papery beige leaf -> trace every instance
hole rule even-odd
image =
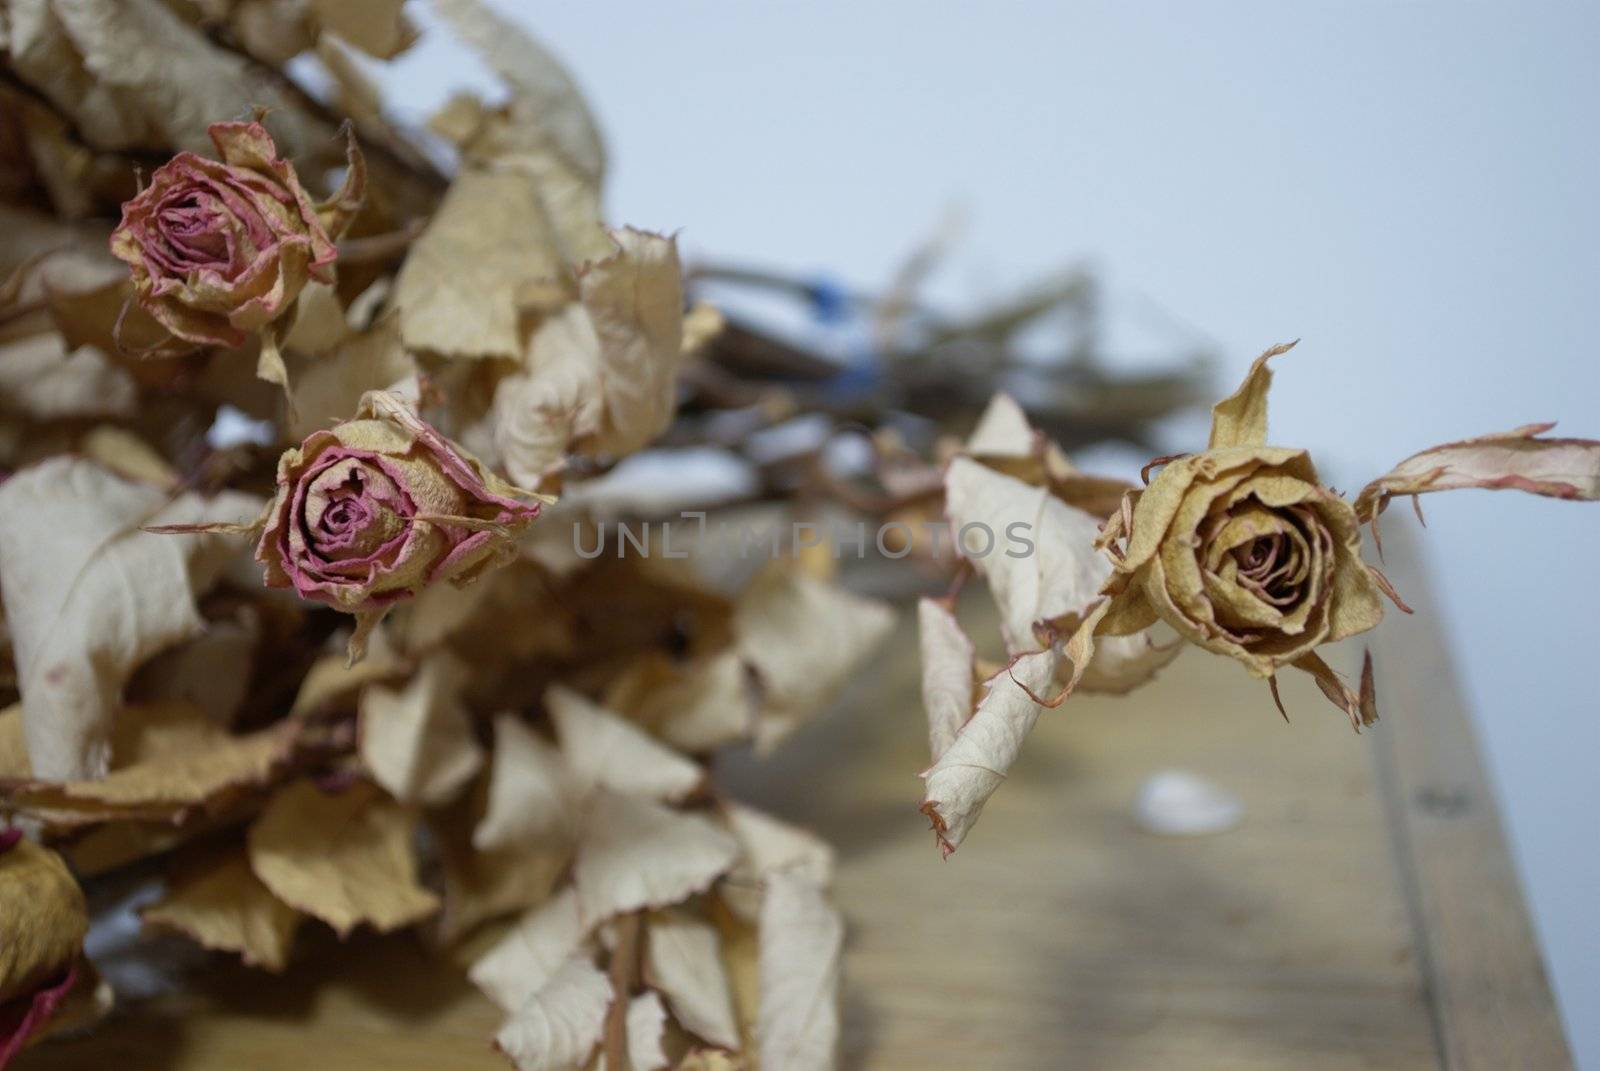
[[[212,45],[199,31],[158,0],[26,0],[11,5],[11,57],[20,75],[71,117],[87,141],[99,149],[173,148],[205,153],[210,146],[207,125],[223,117],[247,116],[258,106],[274,113],[274,130],[291,156],[309,147],[311,139],[305,123],[282,90],[238,56]]]
[[[872,654],[893,627],[895,614],[887,605],[851,593],[775,563],[761,573],[740,600],[735,611],[734,628],[738,653],[755,672],[763,693],[756,738],[758,750],[769,750],[828,701]]]
[[[391,59],[411,44],[414,32],[403,15],[404,0],[310,0],[310,6],[324,29],[333,32],[370,55],[382,59]]]
[[[572,78],[553,55],[519,25],[501,17],[478,0],[435,0],[435,7],[462,40],[483,56],[488,65],[510,85],[518,105],[518,120],[535,129],[537,139],[593,185],[599,186],[605,167],[605,154],[597,127]]]
[[[685,666],[657,653],[645,656],[614,682],[606,694],[608,703],[641,724],[648,726],[663,740],[686,753],[704,752],[748,738],[754,729],[755,708],[749,675],[737,652],[729,650]]]
[[[586,1063],[601,1037],[606,1013],[612,998],[612,987],[606,975],[594,966],[586,954],[579,953],[564,963],[538,990],[513,1012],[495,1036],[495,1045],[514,1062],[519,1071],[567,1071]]]
[[[740,1057],[718,1050],[697,1050],[686,1055],[675,1067],[675,1071],[747,1071],[747,1065]]]
[[[653,992],[647,992],[634,998],[629,1002],[626,1014],[626,1029],[629,1071],[660,1071],[668,1066],[668,1058],[663,1048],[666,1022],[666,1010],[659,995]],[[602,1052],[595,1061],[595,1071],[608,1071],[609,1066],[606,1055]]]
[[[1267,407],[1272,375],[1268,362],[1273,358],[1291,350],[1297,342],[1290,342],[1272,347],[1256,358],[1237,392],[1214,405],[1208,449],[1264,446],[1267,439]]]
[[[600,343],[586,309],[576,303],[544,321],[530,340],[526,371],[503,378],[496,387],[493,405],[495,448],[511,479],[523,486],[536,487],[563,462],[572,443],[588,439],[600,430],[604,414],[600,373]]]
[[[394,299],[398,307],[401,339],[408,348],[431,351],[446,357],[521,357],[522,349],[517,294],[527,284],[559,276],[566,269],[558,253],[533,180],[521,173],[468,170],[460,172],[423,234],[415,241],[398,277]]]
[[[998,788],[1020,752],[1023,743],[1043,708],[1027,694],[1047,695],[1061,659],[1055,648],[1020,656],[989,680],[986,693],[953,742],[924,774],[925,800],[921,809],[931,818],[944,854],[953,852],[974,824],[987,800]]]
[[[759,1065],[762,1071],[832,1071],[835,1065],[840,1029],[839,987],[844,931],[843,920],[821,889],[800,875],[781,873],[769,878],[761,910],[759,966],[760,978],[760,1011],[756,1029]]]
[[[129,672],[162,648],[198,633],[204,626],[194,607],[193,593],[208,584],[228,537],[207,535],[158,535],[139,531],[141,525],[247,521],[259,511],[259,499],[231,491],[208,501],[189,494],[172,501],[156,488],[127,483],[88,462],[59,456],[21,472],[0,484],[0,591],[14,644],[34,774],[47,779],[94,777],[108,769],[110,719]]]
[[[120,477],[138,483],[144,483],[169,491],[178,491],[182,482],[181,476],[166,459],[137,434],[112,425],[100,425],[88,431],[79,443],[79,453]]]
[[[986,579],[1001,616],[1001,629],[1010,654],[1035,651],[1046,645],[1034,626],[1080,615],[1098,596],[1102,584],[1112,571],[1110,559],[1094,545],[1100,523],[1093,517],[1058,500],[1044,487],[1035,487],[992,470],[966,457],[953,459],[946,474],[946,510],[960,551]],[[1030,552],[1022,541],[1033,543]]]
[[[93,346],[82,346],[69,350],[57,333],[45,332],[0,344],[0,410],[39,421],[87,417],[132,415],[137,402],[137,388],[130,374]]]
[[[258,787],[271,781],[292,753],[297,725],[284,721],[245,735],[232,735],[193,703],[171,701],[124,707],[117,712],[112,728],[109,772],[100,779],[32,782],[10,787],[4,795],[13,806],[48,809],[55,817],[175,819],[190,809],[217,802],[220,797]]]
[[[344,649],[346,639],[337,637],[331,645],[337,651],[318,658],[303,677],[290,711],[291,718],[320,712],[342,702],[347,702],[369,684],[399,678],[409,670],[411,664],[394,651],[383,628],[374,631],[369,638],[366,657],[352,666]]]
[[[316,429],[329,427],[353,413],[363,395],[369,390],[387,390],[416,374],[416,365],[401,343],[398,316],[388,315],[381,318],[367,331],[347,338],[333,351],[297,367],[293,374],[294,411],[288,432],[290,438],[300,440]]]
[[[1039,437],[1019,404],[1009,394],[997,393],[990,400],[964,447],[966,454],[981,457],[1022,458],[1032,456],[1038,448]]]
[[[261,637],[260,615],[251,606],[240,607],[233,618],[207,621],[204,632],[191,641],[159,655],[140,670],[136,680],[139,698],[146,700],[188,702],[200,708],[214,725],[230,725],[244,701],[250,688],[257,646]]]
[[[571,777],[560,753],[515,715],[505,714],[495,718],[495,740],[485,815],[473,834],[473,846],[481,851],[570,836],[576,820],[574,811],[577,801]]]
[[[949,609],[939,601],[925,597],[919,600],[918,611],[922,677],[922,699],[928,722],[931,757],[935,760],[945,752],[972,713],[976,704],[974,681],[976,655],[974,646]]]
[[[580,917],[576,891],[569,885],[544,903],[526,913],[491,948],[475,961],[469,971],[469,979],[503,1009],[513,1013],[541,990],[562,966],[584,947],[592,931]]]
[[[438,910],[439,900],[416,882],[416,856],[412,844],[413,815],[368,785],[358,783],[338,792],[325,792],[310,781],[301,781],[279,791],[249,830],[247,839],[251,868],[264,884],[285,903],[325,921],[342,936],[364,923],[383,933],[417,923]]]
[[[1600,500],[1600,440],[1540,437],[1555,426],[1553,422],[1527,425],[1505,432],[1444,444],[1412,455],[1388,473],[1364,487],[1355,501],[1356,512],[1364,524],[1374,521],[1392,497],[1466,488],[1518,490],[1559,499]]]
[[[141,913],[145,923],[167,928],[187,935],[205,948],[239,954],[245,964],[275,972],[282,971],[287,965],[295,932],[302,915],[277,898],[254,874],[242,844],[181,864],[169,878],[165,895]]]
[[[610,231],[616,253],[584,267],[579,280],[580,297],[598,340],[604,390],[602,426],[591,444],[595,452],[618,456],[637,450],[658,436],[670,424],[675,406],[676,374],[682,358],[683,279],[675,239],[629,228]]]
[[[475,738],[461,695],[468,671],[466,666],[447,653],[438,653],[424,659],[413,679],[400,691],[372,684],[361,694],[359,756],[374,780],[399,802],[435,806],[448,802],[471,780],[483,764],[483,750]]]
[[[733,1050],[740,1046],[740,1036],[730,988],[721,957],[717,927],[685,913],[668,911],[651,915],[647,925],[645,980],[665,996],[675,1018],[689,1031],[709,1043]]]
[[[582,918],[593,924],[629,910],[669,906],[706,889],[735,863],[740,851],[734,838],[703,815],[679,812],[651,801],[600,790],[592,798],[584,817],[574,871]]]
[[[285,349],[319,358],[334,349],[352,333],[335,284],[312,278],[305,284],[295,302],[293,318],[280,340]],[[354,403],[340,415],[346,416],[354,407]],[[372,389],[389,385],[376,383]]]
[[[680,801],[700,785],[705,775],[700,765],[657,741],[634,724],[565,687],[555,686],[546,693],[545,703],[555,725],[574,789],[584,795],[597,788],[669,802]]]
[[[833,848],[816,834],[740,804],[729,802],[723,806],[724,820],[739,846],[741,858],[719,885],[719,893],[732,911],[747,922],[754,923],[758,917],[765,880],[774,873],[797,874],[819,887],[831,884],[834,865]]]
[[[18,832],[7,829],[0,854],[0,1004],[29,993],[71,964],[79,953],[89,926],[83,893],[58,854],[25,838],[9,843]]]

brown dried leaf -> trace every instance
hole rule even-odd
[[[438,898],[417,884],[411,813],[361,782],[337,793],[324,792],[311,782],[302,780],[279,791],[247,834],[251,867],[264,884],[284,902],[326,922],[342,936],[365,922],[383,933],[414,924],[439,910]]]
[[[1445,444],[1417,453],[1398,464],[1392,471],[1366,485],[1356,499],[1356,511],[1363,523],[1371,523],[1394,496],[1467,488],[1510,489],[1561,499],[1600,500],[1600,440],[1539,437],[1555,425],[1551,423],[1527,425],[1513,430]]]
[[[207,949],[238,953],[245,964],[276,972],[285,969],[301,914],[277,898],[254,874],[242,843],[179,865],[169,879],[165,896],[142,912],[145,923],[181,932]]]
[[[407,48],[414,40],[415,32],[403,15],[404,0],[310,0],[311,9],[325,30],[334,33],[371,56],[381,59],[391,59]]]
[[[1027,694],[1046,695],[1061,660],[1054,648],[1020,656],[988,682],[986,694],[953,742],[924,774],[925,800],[921,808],[932,820],[944,855],[953,852],[977,819],[989,797],[999,788],[1043,708]]]
[[[797,874],[781,873],[769,878],[761,912],[759,965],[760,975],[760,1011],[756,1030],[760,1068],[764,1071],[832,1071],[835,1065],[840,1023],[838,995],[844,931],[843,920],[819,887]]]
[[[189,494],[172,501],[158,489],[124,482],[89,462],[60,456],[18,473],[0,485],[0,587],[15,649],[34,775],[51,779],[95,777],[108,767],[110,719],[127,676],[141,662],[163,648],[198,633],[203,626],[193,604],[193,592],[207,587],[217,555],[231,548],[225,537],[210,535],[158,535],[139,531],[140,525],[248,521],[261,507],[255,497],[229,491],[208,501]]]
[[[475,738],[461,697],[468,669],[450,654],[437,653],[426,658],[411,681],[401,691],[371,684],[361,695],[359,752],[363,763],[376,782],[402,803],[438,806],[454,798],[476,774],[483,764],[483,750]]]
[[[681,912],[667,911],[650,916],[646,937],[646,981],[665,996],[675,1018],[690,1032],[713,1045],[736,1050],[741,1042],[729,983],[722,961],[718,932],[714,925]]]
[[[681,813],[649,800],[602,791],[596,793],[585,814],[573,872],[582,916],[590,925],[627,911],[668,906],[704,890],[735,863],[740,853],[736,840],[703,815]]]

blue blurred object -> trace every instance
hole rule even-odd
[[[820,322],[826,324],[839,324],[851,316],[851,303],[847,291],[837,280],[826,277],[819,277],[811,280],[806,286],[807,297],[812,307],[813,316]]]

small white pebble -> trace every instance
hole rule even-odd
[[[1157,772],[1146,780],[1140,788],[1134,804],[1135,816],[1140,827],[1147,832],[1170,836],[1200,836],[1225,832],[1238,826],[1243,817],[1243,804],[1235,795],[1188,771],[1169,769]]]

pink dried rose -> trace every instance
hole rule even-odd
[[[309,279],[332,283],[335,242],[358,210],[365,186],[365,166],[352,140],[349,149],[349,167],[343,187],[326,203],[314,205],[290,162],[280,158],[273,139],[259,122],[224,122],[208,127],[220,161],[184,151],[154,172],[149,186],[123,206],[123,219],[111,235],[111,253],[130,265],[137,302],[177,338],[198,343],[236,346],[290,308]]]
[[[538,515],[541,506],[532,495],[506,483],[423,421],[396,395],[373,391],[364,398],[354,419],[314,433],[279,458],[276,498],[268,508],[255,557],[265,564],[267,585],[294,588],[300,596],[359,616],[351,655],[358,657],[367,636],[389,607],[442,580],[463,585],[514,556],[514,537]]]

